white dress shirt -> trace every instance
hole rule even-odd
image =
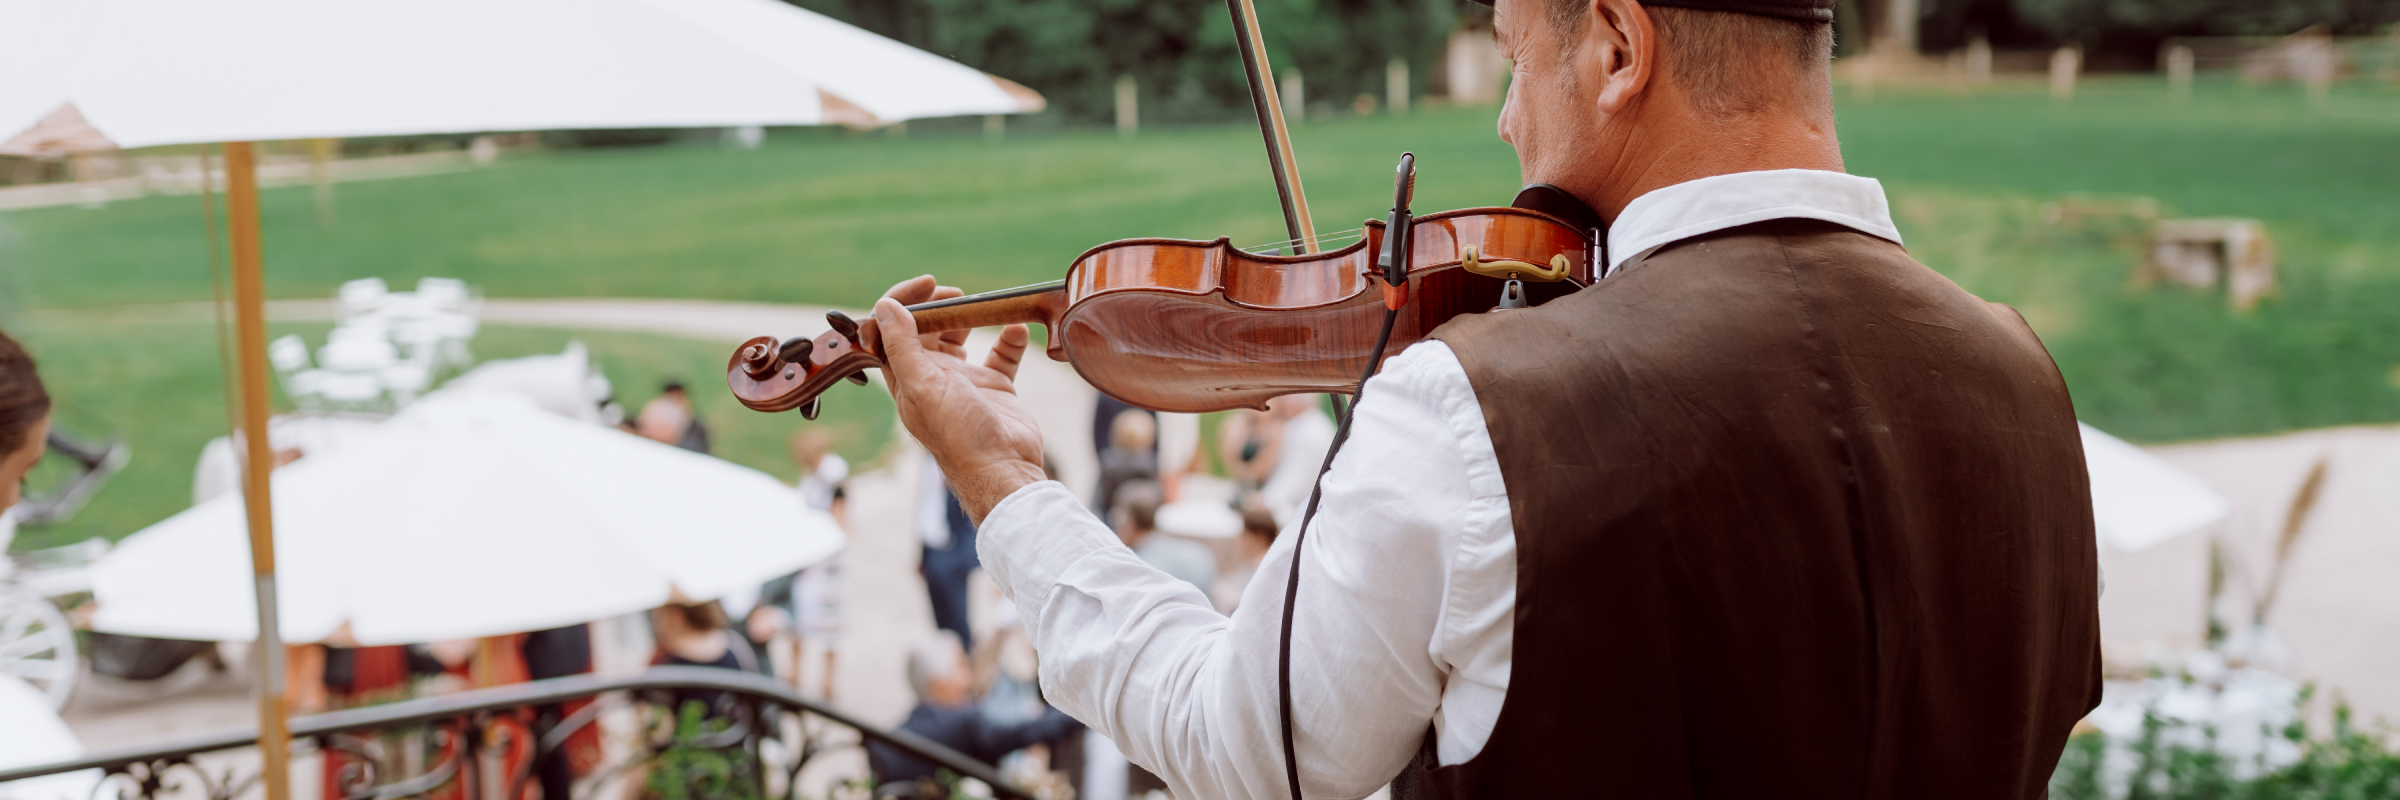
[[[1332,446],[1338,427],[1329,414],[1313,405],[1284,422],[1277,463],[1256,493],[1279,525],[1288,525],[1297,520],[1315,486],[1317,473],[1323,468],[1325,456]]]
[[[1517,554],[1505,486],[1479,403],[1455,354],[1439,341],[1426,339],[1386,362],[1366,388],[1349,437],[1327,476],[1303,557],[1292,641],[1293,722],[1304,791],[1311,798],[1358,798],[1374,792],[1406,766],[1430,724],[1440,764],[1462,764],[1481,750],[1496,723],[1510,680]],[[993,509],[980,528],[981,563],[1017,606],[1036,647],[1044,698],[1115,741],[1130,758],[1161,776],[1179,797],[1278,798],[1285,796],[1276,670],[1281,610],[1297,538],[1289,527],[1270,549],[1232,617],[1217,614],[1200,591],[1143,563],[1061,485],[1046,481],[1018,490]],[[1673,241],[1762,220],[1799,217],[1830,221],[1898,242],[1879,182],[1832,172],[1785,170],[1713,177],[1661,189],[1638,198],[1616,220],[1609,233],[1611,273]]]

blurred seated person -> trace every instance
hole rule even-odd
[[[525,682],[531,678],[531,674],[523,652],[524,633],[501,636],[445,640],[409,646],[408,658],[409,670],[420,679],[419,695],[439,695]]]
[[[1272,514],[1262,506],[1252,505],[1242,510],[1243,529],[1233,543],[1233,554],[1230,564],[1220,570],[1220,575],[1210,588],[1211,601],[1220,612],[1229,616],[1233,614],[1260,564],[1279,532]]]
[[[1130,408],[1118,413],[1109,428],[1109,438],[1100,453],[1100,476],[1095,490],[1094,508],[1104,513],[1115,508],[1121,487],[1132,481],[1155,481],[1158,474],[1156,443],[1157,423],[1150,411]]]
[[[721,605],[716,601],[696,602],[679,596],[650,613],[657,650],[652,663],[659,666],[701,666],[758,673],[755,655],[747,645],[736,647],[737,642],[729,631],[729,621]],[[712,716],[718,711],[722,692],[711,690],[675,690],[672,704],[678,711],[689,702],[699,701]]]
[[[1006,723],[995,721],[977,706],[970,693],[975,679],[964,649],[955,634],[938,629],[912,647],[906,667],[908,680],[919,701],[900,729],[925,737],[984,763],[996,763],[1011,752],[1057,739],[1081,728],[1081,724],[1052,707],[1033,719]],[[878,796],[946,796],[929,780],[937,774],[937,766],[877,741],[868,743],[871,765],[887,789],[878,791]],[[914,794],[887,795],[890,783],[922,782],[927,790]]]
[[[1167,504],[1182,499],[1183,478],[1192,474],[1208,474],[1210,467],[1201,447],[1202,436],[1201,415],[1188,413],[1162,413],[1153,414],[1156,424],[1157,481]]]
[[[1194,586],[1205,594],[1216,579],[1215,557],[1208,546],[1192,540],[1158,532],[1155,519],[1162,499],[1158,485],[1149,481],[1132,481],[1118,489],[1116,504],[1108,517],[1120,539],[1144,562]]]
[[[1319,406],[1318,395],[1285,395],[1271,399],[1265,411],[1241,410],[1231,413],[1219,431],[1220,456],[1244,493],[1255,493],[1280,526],[1296,519],[1310,494],[1336,432],[1335,422]]]
[[[703,454],[710,453],[710,439],[706,428],[697,418],[694,406],[682,383],[670,380],[662,386],[660,395],[644,405],[634,424],[636,432],[647,438]]]
[[[22,346],[4,333],[0,333],[0,512],[18,503],[25,477],[44,456],[50,421],[51,400],[36,370],[35,362]]]
[[[782,676],[796,688],[801,688],[805,674],[803,659],[813,645],[823,652],[823,672],[819,698],[832,701],[836,653],[835,640],[840,630],[840,590],[842,579],[842,554],[838,552],[824,560],[793,574],[771,579],[760,586],[758,602],[745,619],[745,632],[763,655],[768,645],[784,636],[790,674]],[[831,487],[827,511],[846,538],[846,488],[836,485]],[[771,673],[773,665],[762,657],[761,662]]]
[[[789,442],[792,457],[798,469],[797,489],[808,507],[827,511],[832,505],[835,491],[849,476],[849,465],[843,457],[832,451],[833,436],[822,426],[811,425],[796,431]]]
[[[589,625],[578,624],[524,634],[521,643],[522,656],[530,680],[541,680],[590,673],[593,668]],[[569,800],[574,780],[592,774],[604,761],[599,725],[585,725],[568,736],[558,752],[564,757],[540,758],[535,763],[533,779],[539,784],[544,800]],[[534,707],[531,731],[536,737],[546,737],[569,718],[595,702],[591,697]]]
[[[795,636],[795,655],[807,653],[810,646],[820,648],[823,654],[822,679],[819,695],[830,702],[834,697],[834,680],[838,639],[841,632],[841,593],[843,582],[843,555],[838,552],[823,561],[799,572],[792,583],[789,604],[792,630]],[[847,539],[846,488],[838,485],[832,488],[827,510]],[[794,681],[800,677],[799,658],[794,658]]]

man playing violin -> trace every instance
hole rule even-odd
[[[1525,181],[1559,185],[1607,218],[1605,280],[1536,308],[1462,316],[1390,360],[1363,390],[1349,438],[1323,479],[1290,624],[1291,715],[1300,784],[1307,797],[1361,797],[1386,784],[1441,796],[2025,798],[2041,796],[2071,726],[2098,701],[2097,580],[2088,488],[2069,395],[2046,351],[2014,311],[1978,300],[1906,255],[1877,181],[1844,174],[1830,97],[1831,0],[1497,0],[1494,34],[1516,70],[1498,133],[1518,150]],[[920,335],[902,304],[958,294],[924,277],[897,285],[875,311],[898,409],[980,523],[982,562],[1019,607],[1038,650],[1046,699],[1101,731],[1186,798],[1287,797],[1278,700],[1278,630],[1296,536],[1280,536],[1232,618],[1217,615],[1197,590],[1145,565],[1043,470],[1040,434],[1010,385],[1028,336],[1016,325],[981,364],[965,358],[963,333]]]

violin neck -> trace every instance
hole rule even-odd
[[[1064,280],[908,306],[920,332],[930,333],[1023,323],[1054,327],[1067,308]]]

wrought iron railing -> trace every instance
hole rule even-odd
[[[1031,794],[1005,781],[994,767],[908,731],[878,728],[795,692],[789,685],[755,674],[715,668],[672,666],[625,677],[573,676],[294,718],[290,726],[295,744],[312,742],[321,753],[339,753],[345,765],[336,781],[343,800],[383,800],[427,796],[448,800],[524,800],[540,766],[560,757],[571,736],[598,723],[604,710],[629,702],[652,713],[631,756],[598,768],[605,774],[648,770],[649,793],[668,798],[798,798],[801,772],[814,758],[836,749],[878,741],[989,788],[996,797],[1034,800]],[[0,770],[0,782],[97,769],[105,772],[96,799],[113,785],[117,800],[156,800],[164,795],[189,796],[195,788],[205,800],[233,800],[253,787],[258,776],[237,774],[240,768],[196,763],[194,757],[255,746],[256,730],[233,730],[162,746],[99,754],[67,762]],[[537,735],[524,722],[528,710],[596,699]],[[837,742],[811,735],[810,716],[858,732],[857,742]],[[392,731],[416,731],[422,747],[413,756],[383,745]],[[715,694],[714,708],[673,708],[676,692]],[[774,740],[783,756],[771,782],[761,744]],[[781,724],[784,713],[800,715],[796,725]],[[430,757],[429,767],[405,769]]]

